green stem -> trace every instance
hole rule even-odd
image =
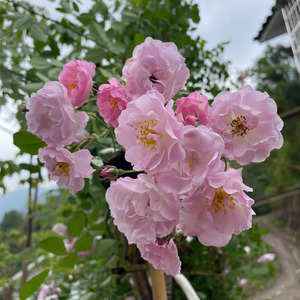
[[[91,112],[87,112],[88,116],[93,119],[98,121],[99,122],[105,127],[107,128],[108,126],[108,124],[107,124],[98,117],[96,116],[97,115]]]

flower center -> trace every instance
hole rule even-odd
[[[226,214],[226,209],[228,208],[234,210],[235,208],[234,197],[225,192],[222,187],[215,189],[215,195],[211,204],[211,205],[214,209],[214,211],[215,213],[222,212],[225,214]]]
[[[69,82],[69,87],[72,89],[76,88],[78,86],[76,84]]]
[[[56,169],[59,173],[60,175],[67,176],[69,175],[70,169],[69,164],[65,162],[57,162],[57,166]]]
[[[154,134],[159,135],[152,127],[156,126],[159,122],[159,121],[155,119],[150,119],[152,120],[146,120],[143,122],[137,122],[135,125],[135,130],[140,132],[139,133],[136,137],[137,139],[141,141],[145,149],[157,150],[157,143],[153,136]]]
[[[114,97],[110,97],[109,100],[109,102],[112,108],[112,110],[115,110],[115,108],[118,102]]]
[[[241,115],[242,116],[240,116],[233,120],[232,121],[230,124],[227,124],[228,127],[229,125],[232,127],[231,132],[232,135],[243,136],[248,133],[246,132],[252,129],[250,128],[245,125],[246,121],[246,117]]]

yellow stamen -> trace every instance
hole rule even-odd
[[[235,205],[234,198],[233,196],[225,192],[222,187],[215,189],[215,195],[212,201],[211,205],[214,209],[214,211],[215,213],[222,212],[225,214],[226,214],[226,209],[228,208],[233,210],[235,209]]]
[[[151,119],[153,120],[147,120],[143,122],[137,122],[135,125],[135,130],[139,131],[139,135],[136,135],[136,138],[141,141],[145,149],[157,150],[157,143],[153,136],[147,136],[150,134],[154,134],[159,135],[154,129],[150,128],[149,127],[149,126],[153,127],[160,123],[155,119]]]
[[[67,176],[69,175],[70,169],[69,164],[65,162],[57,162],[57,165],[56,170],[61,174],[59,175]]]
[[[229,125],[228,123],[227,126],[231,125],[229,126],[233,129],[231,129],[231,134],[234,135],[238,136],[242,136],[242,137],[248,133],[246,132],[252,129],[250,128],[245,125],[246,121],[246,117],[241,115],[242,116],[240,116],[233,120],[232,121]]]

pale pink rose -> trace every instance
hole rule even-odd
[[[274,253],[267,253],[265,254],[260,257],[259,258],[257,261],[259,263],[266,263],[274,261],[274,260],[276,256]]]
[[[115,129],[116,139],[126,150],[125,156],[126,160],[132,163],[135,170],[145,170],[154,173],[168,170],[172,163],[178,162],[184,159],[185,154],[181,144],[183,133],[183,124],[176,120],[172,107],[173,101],[169,102],[165,108],[162,102],[162,95],[156,91],[152,91],[127,104],[127,109],[122,112],[119,118],[119,126]]]
[[[59,287],[55,287],[54,284],[55,283],[51,281],[46,284],[43,285],[38,295],[38,300],[44,300],[48,299],[57,300],[59,299],[59,295],[61,294],[61,290]]]
[[[237,284],[242,287],[245,287],[247,284],[247,279],[245,278],[238,278],[237,280]]]
[[[215,133],[211,129],[202,125],[195,127],[188,125],[184,127],[183,133],[184,133],[182,144],[184,151],[185,149],[186,156],[184,160],[179,163],[179,168],[182,172],[183,176],[189,178],[194,185],[199,186],[202,184],[209,173],[214,173],[216,165],[222,164],[224,171],[224,163],[220,161],[222,155],[224,151],[224,142],[219,134]]]
[[[173,194],[163,192],[159,189],[150,175],[140,174],[136,180],[128,177],[120,178],[116,181],[112,182],[106,193],[106,200],[110,206],[111,215],[114,219],[114,224],[118,227],[119,231],[123,232],[127,238],[129,243],[146,242],[154,241],[158,237],[162,238],[170,234],[178,222],[179,212],[181,207],[179,199],[175,198]]]
[[[168,170],[164,172],[152,174],[154,178],[155,182],[158,187],[158,188],[167,193],[173,193],[175,197],[181,198],[179,196],[184,195],[190,192],[193,188],[193,183],[190,178],[182,174],[181,170],[178,170],[178,166],[174,164],[174,167],[172,167]]]
[[[58,79],[66,88],[68,92],[68,95],[74,107],[77,108],[83,105],[87,99],[92,88],[93,84],[93,78],[95,75],[95,67],[96,67],[94,63],[83,60],[79,60],[73,61],[71,60],[63,66],[63,71],[59,75]]]
[[[179,90],[183,88],[189,76],[189,71],[185,64],[185,60],[179,53],[175,44],[171,42],[162,42],[158,40],[154,40],[150,37],[147,37],[144,42],[136,47],[133,52],[133,57],[127,60],[122,72],[122,78],[126,83],[127,94],[132,98],[136,99],[150,90],[156,90],[163,95],[165,101],[170,100]]]
[[[176,246],[173,240],[171,240],[161,245],[157,245],[159,244],[153,242],[151,243],[143,243],[137,242],[137,246],[141,253],[141,256],[151,264],[156,269],[163,269],[167,275],[175,275],[180,273],[181,266],[181,262],[178,255],[178,251]]]
[[[271,150],[281,148],[283,143],[283,138],[280,132],[283,126],[283,122],[277,114],[277,107],[275,101],[269,97],[268,93],[262,93],[253,89],[248,85],[233,93],[225,91],[217,95],[214,100],[211,108],[209,112],[209,119],[207,126],[211,128],[222,136],[225,142],[225,156],[229,159],[235,159],[239,164],[244,165],[254,162],[263,162],[270,154]]]
[[[47,147],[39,149],[39,160],[44,163],[49,173],[52,180],[57,181],[57,186],[65,186],[69,189],[72,194],[74,194],[83,189],[85,183],[83,178],[89,178],[94,171],[94,170],[90,165],[92,158],[92,156],[89,151],[85,149],[72,153],[66,149],[58,147]]]
[[[68,231],[67,226],[63,225],[65,224],[57,223],[52,227],[52,231],[60,235],[68,238],[69,239],[64,239],[63,242],[65,246],[66,250],[67,253],[74,252],[76,252],[74,248],[75,244],[78,239],[77,237],[72,237]],[[77,252],[79,258],[84,258],[96,252],[97,249],[95,244],[93,244],[90,250],[79,252]]]
[[[251,207],[254,202],[251,198],[244,193],[244,191],[252,191],[252,189],[244,185],[242,181],[241,170],[229,169],[225,172],[215,173],[207,178],[207,182],[196,190],[182,201],[183,209],[181,212],[178,228],[182,230],[185,235],[197,236],[200,242],[206,246],[214,246],[221,247],[227,244],[233,234],[238,235],[243,231],[251,227],[253,211]]]
[[[63,236],[67,237],[71,235],[69,233],[66,225],[60,223],[56,223],[52,228],[52,231],[62,236]]]
[[[40,138],[48,144],[61,145],[67,145],[73,142],[78,134],[85,127],[88,120],[88,115],[84,112],[74,112],[74,109],[67,94],[65,87],[59,82],[54,81],[45,83],[44,87],[36,93],[31,94],[31,97],[26,99],[26,106],[29,111],[25,114],[29,131]]]
[[[202,126],[207,124],[207,119],[209,106],[207,97],[196,92],[192,92],[191,94],[186,97],[183,97],[177,100],[176,99],[177,107],[175,112],[177,119],[185,125],[190,125],[194,126],[199,120]]]
[[[105,122],[110,124],[114,127],[117,127],[119,125],[118,120],[119,116],[124,109],[126,109],[127,104],[129,101],[126,91],[125,87],[118,82],[116,78],[111,78],[107,81],[111,84],[102,84],[99,88],[98,96],[97,101],[97,105],[99,109],[99,113],[103,118]]]

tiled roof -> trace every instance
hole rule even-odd
[[[286,33],[286,29],[282,15],[281,10],[281,8],[285,6],[288,2],[290,0],[276,0],[276,4],[272,7],[272,15],[268,16],[265,22],[262,26],[262,28],[254,39],[254,40],[258,40],[259,42],[263,42],[271,39],[282,34]]]

